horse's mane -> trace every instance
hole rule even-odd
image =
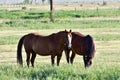
[[[61,32],[53,33],[47,36],[53,36],[57,34],[65,32],[66,31],[59,31]]]
[[[94,57],[95,49],[95,45],[93,39],[90,35],[86,35],[88,36],[85,36],[87,40],[88,42],[89,40],[88,49],[88,54],[90,57]]]
[[[53,36],[57,34],[55,33],[53,33],[47,36]]]
[[[68,31],[60,31],[55,34],[57,34],[64,33]]]

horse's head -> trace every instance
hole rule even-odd
[[[71,44],[72,36],[72,31],[70,30],[71,31],[64,30],[66,31],[61,31],[57,34],[59,34],[59,36],[61,43],[65,43],[63,44],[65,45],[69,48],[71,48]]]
[[[95,52],[94,51],[90,53],[93,55],[87,55],[83,56],[85,68],[89,67],[93,64],[92,63],[94,56]]]
[[[71,44],[72,36],[72,31],[71,30],[69,31],[66,30],[58,32],[55,36],[56,36],[57,43],[58,41],[60,45],[64,45],[64,47],[69,48],[71,48]]]
[[[92,64],[92,57],[88,56],[84,56],[83,59],[84,57],[84,62],[85,68],[91,66]]]

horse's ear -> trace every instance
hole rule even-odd
[[[65,28],[65,33],[67,31]]]
[[[69,32],[72,32],[71,28]]]

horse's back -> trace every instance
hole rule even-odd
[[[54,44],[54,40],[52,36],[43,36],[36,33],[31,33],[26,35],[25,34],[24,45],[25,49],[29,51],[34,51],[34,52],[42,55],[46,55],[51,54],[49,52],[53,50],[55,49],[53,48],[57,47],[52,44]]]
[[[78,35],[76,36],[84,37],[84,35],[82,33],[78,32],[72,32],[73,35]]]
[[[86,52],[91,50],[91,46],[94,51],[94,47],[93,38],[89,35],[85,36],[82,34],[78,32],[74,32],[72,36],[73,38],[72,43],[72,47],[73,51],[76,51],[74,52],[80,55],[83,55],[83,53],[87,53]]]
[[[84,35],[78,32],[72,32],[72,52],[73,50],[75,54],[76,53],[80,55],[83,55],[83,52],[85,48],[84,47],[85,42],[84,41]]]

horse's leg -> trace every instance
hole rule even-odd
[[[30,52],[26,51],[27,59],[26,58],[27,65],[29,68],[30,60]]]
[[[73,51],[70,59],[72,65],[73,63],[73,61],[75,57],[75,53]]]
[[[70,56],[69,58],[70,53],[70,49],[66,49],[68,50],[65,50],[66,60],[67,58],[67,63],[69,63],[69,60]]]
[[[54,67],[54,63],[55,55],[51,55],[51,62]]]
[[[58,54],[60,55],[57,55],[57,66],[59,66],[59,64],[62,54]]]
[[[36,57],[36,53],[32,52],[31,62],[33,68],[34,66],[34,62]]]

